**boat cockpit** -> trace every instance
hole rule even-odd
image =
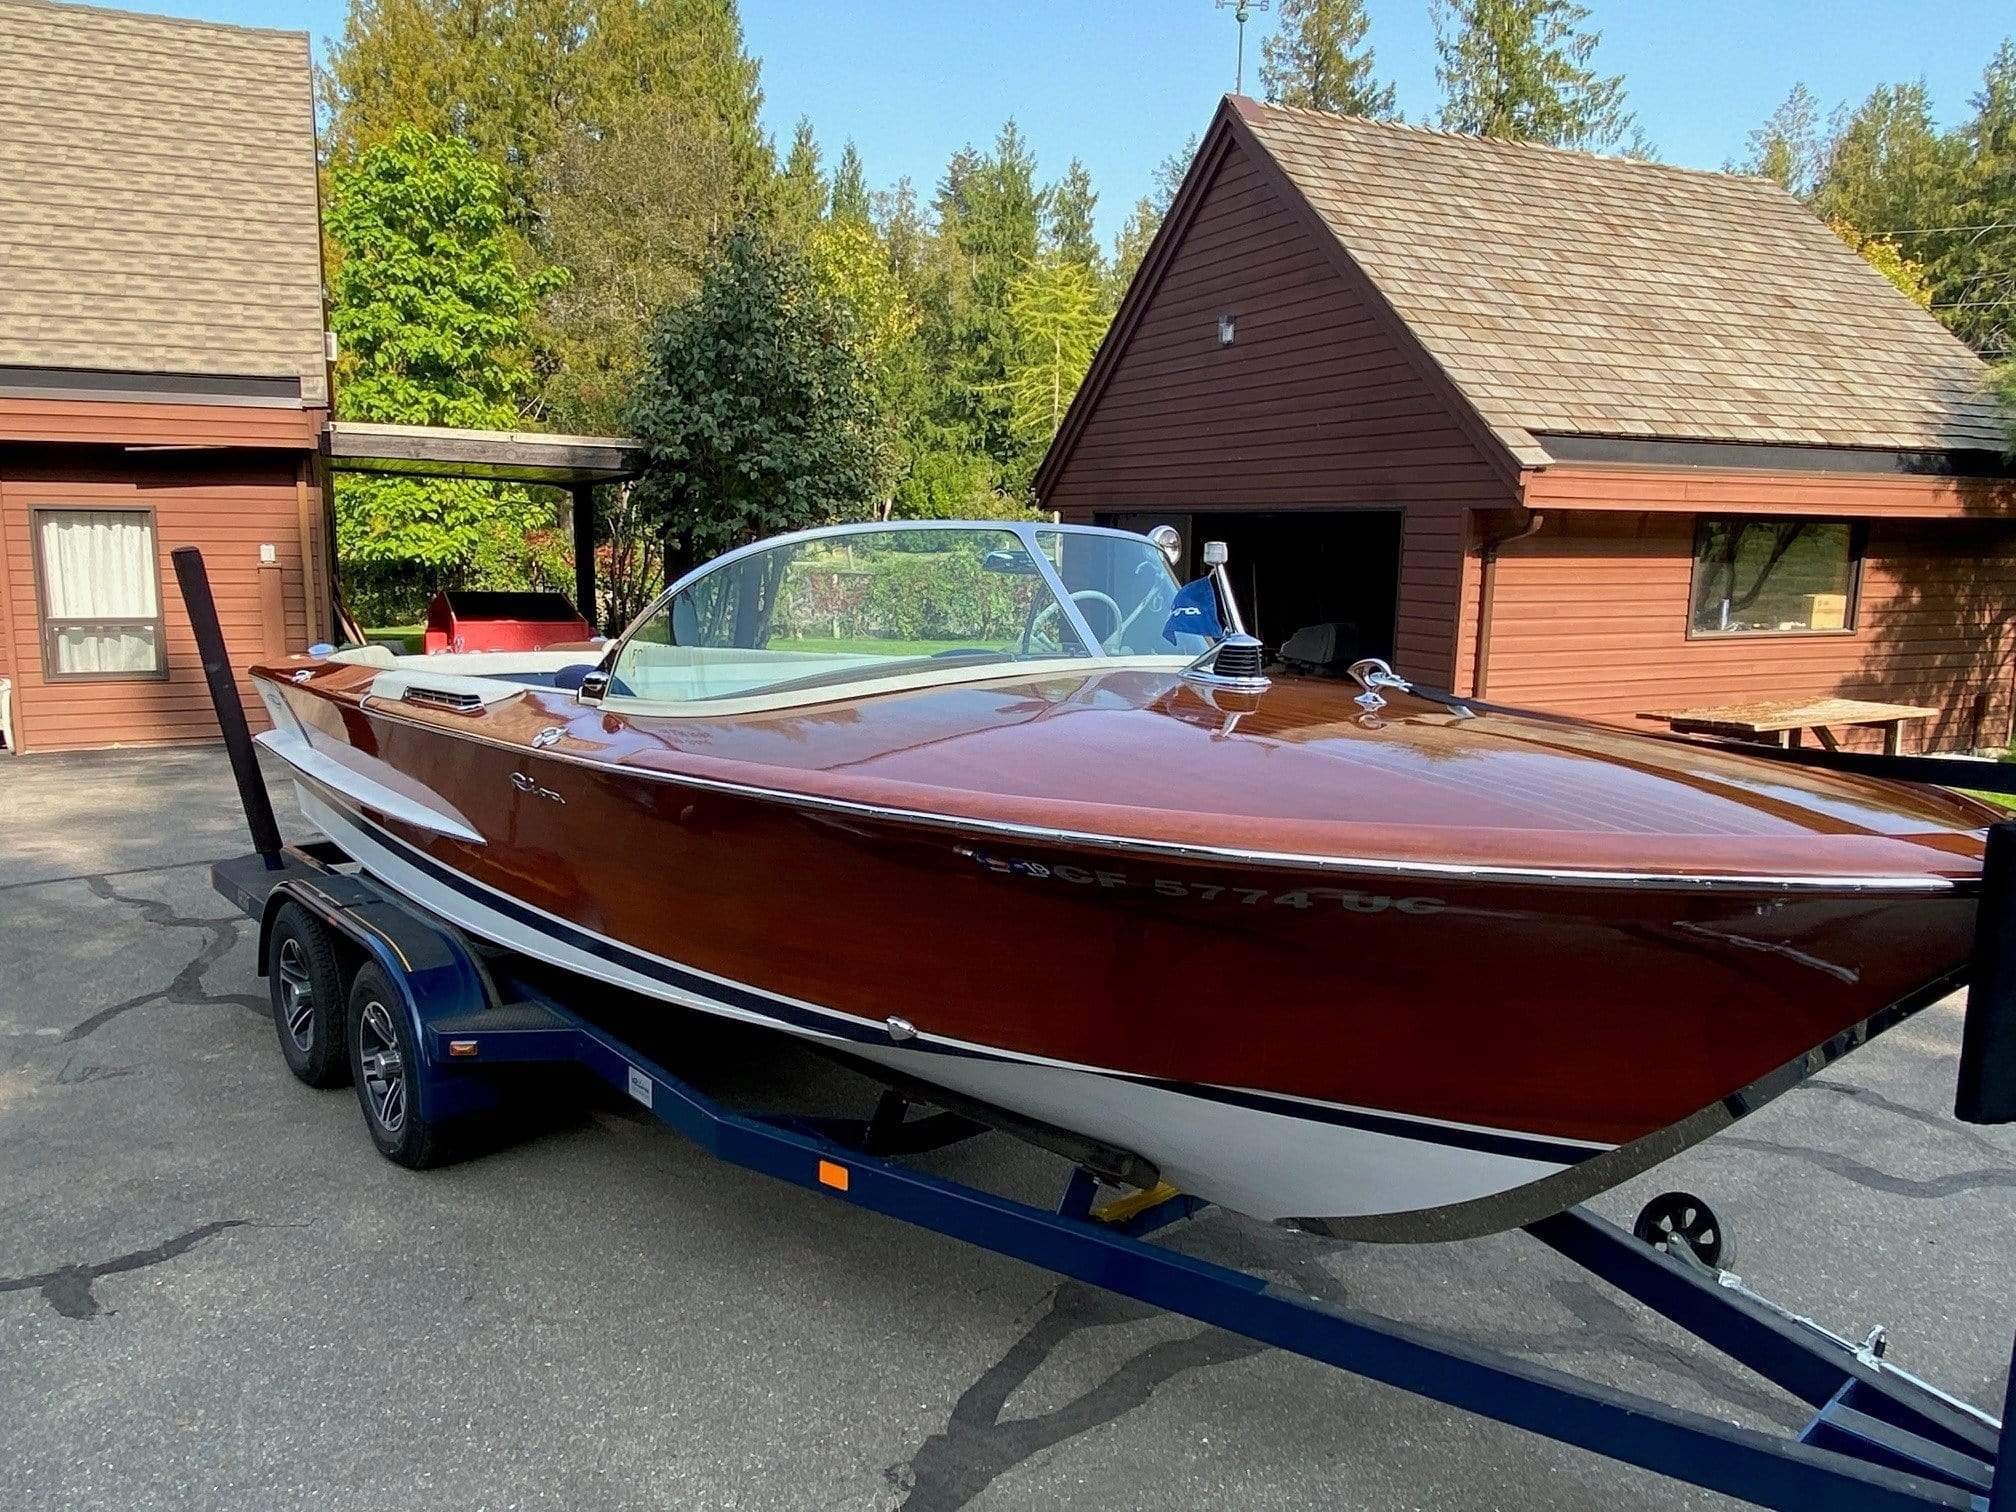
[[[1097,527],[1016,522],[913,521],[835,526],[768,539],[723,555],[673,584],[596,660],[576,651],[452,653],[398,658],[377,648],[335,653],[339,659],[383,666],[371,696],[481,708],[539,686],[576,689],[580,698],[618,711],[656,715],[770,708],[1031,671],[1084,670],[1089,662],[1183,671],[1221,640],[1215,592],[1177,584],[1165,544],[1140,535]]]

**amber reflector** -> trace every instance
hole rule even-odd
[[[849,1190],[849,1169],[838,1163],[823,1159],[818,1162],[818,1179],[822,1184],[842,1192]]]

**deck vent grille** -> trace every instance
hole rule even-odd
[[[1263,676],[1264,664],[1263,646],[1257,641],[1244,636],[1229,639],[1219,647],[1212,663],[1212,669],[1215,675],[1228,678],[1255,679]]]
[[[483,707],[483,698],[475,692],[459,691],[409,684],[403,691],[403,701],[466,714],[480,713]]]

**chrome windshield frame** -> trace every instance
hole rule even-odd
[[[613,671],[631,638],[682,591],[719,569],[760,552],[807,541],[865,534],[937,530],[996,531],[1013,536],[1037,565],[1038,574],[1092,660],[1115,660],[1092,629],[1037,540],[1039,533],[1055,533],[1113,537],[1142,544],[1168,569],[1167,559],[1144,534],[1107,527],[1034,521],[962,520],[862,521],[814,528],[767,537],[719,555],[684,574],[649,603],[608,647],[597,667]]]

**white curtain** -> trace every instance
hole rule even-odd
[[[55,635],[55,670],[59,673],[151,673],[159,668],[156,631],[148,622],[158,617],[157,570],[150,517],[142,512],[122,510],[68,510],[39,513],[46,612],[51,620],[88,619],[115,623],[61,628]]]

